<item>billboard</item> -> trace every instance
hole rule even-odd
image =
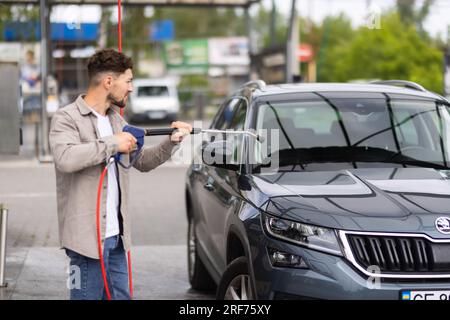
[[[249,51],[249,43],[247,37],[230,37],[226,38],[211,38],[208,40],[209,60],[209,64],[220,66],[220,65],[227,66],[235,66],[239,65],[243,66],[247,66],[250,64]]]
[[[170,41],[164,43],[164,59],[169,72],[180,74],[206,74],[208,70],[208,41],[205,39],[194,39],[190,40]]]

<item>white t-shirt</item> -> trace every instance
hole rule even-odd
[[[108,181],[107,188],[107,194],[106,227],[105,238],[117,235],[120,233],[119,223],[118,216],[119,196],[119,192],[117,178],[117,170],[115,164],[113,164],[108,167],[107,176]],[[104,116],[91,109],[97,117],[97,123],[98,131],[101,137],[110,136],[114,134],[108,116]]]

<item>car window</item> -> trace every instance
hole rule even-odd
[[[237,109],[235,112],[230,125],[229,127],[230,129],[239,130],[243,130],[247,111],[246,103],[243,100],[241,104],[240,102]]]
[[[165,97],[169,96],[169,91],[167,86],[140,86],[138,87],[137,96],[140,97]]]
[[[244,126],[247,112],[247,105],[245,101],[241,100],[233,116],[229,129],[236,130],[244,130]],[[244,138],[243,134],[234,134],[228,138],[233,140],[233,155],[232,162],[236,164],[241,164],[241,154],[243,139]]]
[[[431,100],[414,100],[366,98],[338,98],[306,101],[264,101],[257,108],[256,130],[271,131],[267,136],[267,151],[257,149],[256,143],[254,162],[265,163],[266,155],[274,154],[278,156],[284,170],[310,170],[340,167],[345,168],[388,166],[396,167],[401,166],[448,167],[449,160],[450,115],[445,107]],[[271,138],[273,132],[277,133]]]
[[[221,111],[221,113],[218,117],[214,126],[215,129],[222,130],[228,129],[231,125],[234,113],[236,109],[240,103],[241,100],[237,98],[233,98],[227,103],[226,104]]]
[[[400,141],[402,146],[419,146],[419,138],[417,130],[415,123],[418,120],[411,117],[412,116],[409,112],[400,110],[394,113],[397,126],[396,127],[396,133]]]

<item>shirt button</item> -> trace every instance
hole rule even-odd
[[[103,215],[103,218],[106,218],[106,215]]]

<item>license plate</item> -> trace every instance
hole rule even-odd
[[[403,300],[450,300],[450,290],[411,290],[409,291],[402,291],[400,294],[400,299]]]
[[[155,111],[151,112],[147,112],[149,113],[147,114],[150,119],[161,119],[165,118],[166,114],[165,112],[161,111]]]

